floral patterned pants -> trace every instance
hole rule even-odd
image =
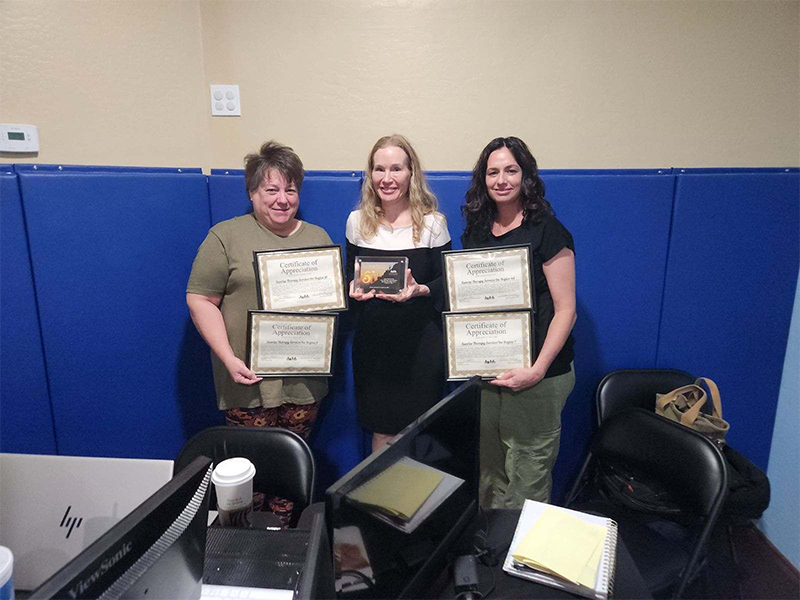
[[[289,430],[300,435],[303,439],[308,440],[318,413],[318,404],[298,405],[289,403],[277,407],[237,408],[224,411],[227,425],[232,426],[267,427],[277,427]],[[272,512],[279,517],[284,528],[293,527],[296,523],[300,513],[295,514],[293,503],[287,499],[274,496],[267,497],[263,492],[257,492],[253,494],[254,506],[254,511],[267,510]]]

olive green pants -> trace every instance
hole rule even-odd
[[[526,498],[549,503],[552,484],[552,470],[558,454],[561,430],[561,413],[567,398],[576,383],[573,369],[569,373],[541,380],[536,386],[517,392],[485,383],[482,387],[480,453],[481,470],[480,479],[480,505],[489,508],[520,508]]]

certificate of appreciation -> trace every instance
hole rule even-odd
[[[333,314],[297,314],[250,310],[248,314],[248,334],[246,364],[258,377],[312,375],[331,376],[333,369],[333,355],[337,325],[337,316]]]
[[[451,312],[443,314],[445,333],[447,368],[447,377],[449,381],[465,380],[477,374],[485,379],[492,379],[504,371],[516,368],[526,368],[532,366],[534,347],[533,342],[531,310],[516,310],[515,311],[458,313]]]
[[[443,253],[446,293],[451,311],[533,309],[533,300],[530,262],[530,245],[524,245],[464,251],[449,251]]]
[[[258,251],[254,252],[254,263],[260,308],[264,310],[291,311],[320,311],[347,310],[347,303],[341,246],[327,246],[323,247]]]

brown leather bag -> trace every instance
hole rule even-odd
[[[730,427],[728,422],[723,419],[720,395],[717,385],[709,378],[699,378],[692,384],[678,388],[666,394],[656,394],[656,413],[671,420],[678,422],[697,431],[720,445],[724,444],[725,437]],[[700,411],[708,400],[708,395],[702,385],[706,384],[712,400],[712,411],[709,415]]]

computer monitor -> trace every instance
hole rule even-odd
[[[412,598],[428,596],[434,582],[446,565],[447,552],[476,514],[478,505],[480,392],[480,378],[474,377],[438,403],[395,437],[385,448],[369,457],[332,485],[326,492],[326,515],[334,549],[337,596],[345,598]]]
[[[30,599],[68,598],[73,600],[102,598],[106,599],[123,598],[149,599],[166,598],[183,599],[200,598],[204,562],[208,508],[208,491],[212,468],[211,461],[205,457],[198,458],[33,592]]]
[[[299,577],[293,600],[333,600],[335,596],[335,582],[331,548],[324,513],[320,512],[314,515],[310,531],[304,565]]]

